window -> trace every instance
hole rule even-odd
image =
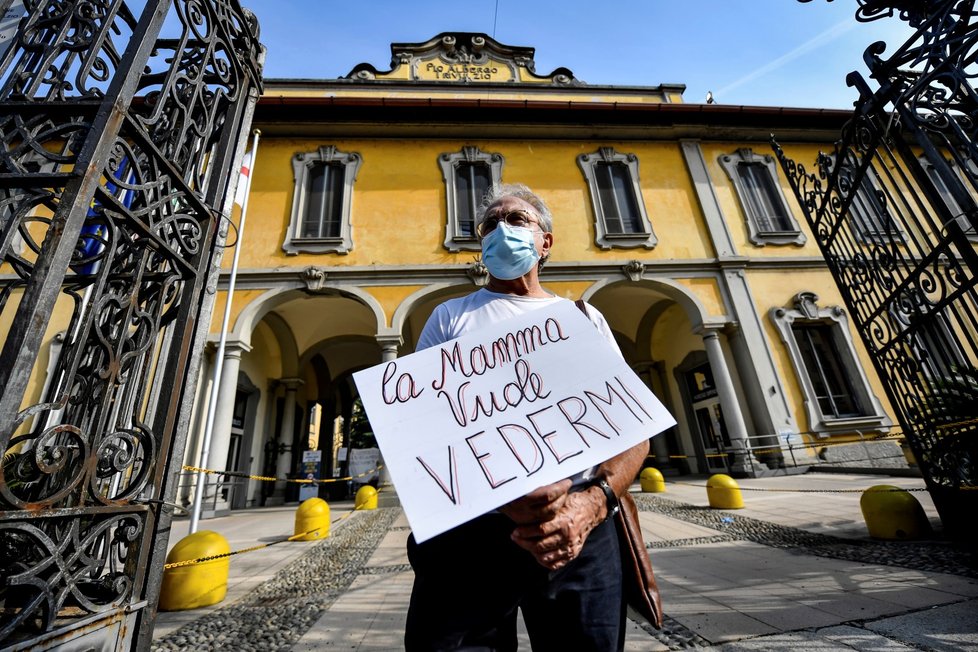
[[[913,357],[919,364],[921,373],[929,380],[952,377],[959,369],[969,366],[948,314],[941,310],[934,310],[932,305],[917,289],[907,288],[891,305],[890,313],[893,318],[897,331],[903,333],[909,331],[909,344]]]
[[[884,238],[900,232],[884,204],[884,196],[874,179],[875,173],[868,169],[859,186],[850,206],[850,213],[861,236],[868,238]]]
[[[807,240],[792,215],[778,181],[777,170],[773,157],[756,155],[750,148],[741,148],[732,154],[720,156],[720,163],[733,183],[746,220],[750,242],[758,246],[791,244],[803,245]]]
[[[886,205],[886,196],[881,186],[879,178],[871,165],[867,167],[865,173],[853,192],[852,187],[855,176],[861,163],[854,156],[850,156],[840,172],[841,187],[852,196],[848,214],[859,240],[874,241],[887,240],[900,237],[900,230]]]
[[[916,328],[913,342],[916,356],[926,377],[933,379],[953,377],[959,370],[968,366],[964,355],[949,323],[942,313],[922,316],[914,320]]]
[[[839,307],[820,308],[817,303],[818,297],[812,292],[802,292],[793,297],[793,309],[779,308],[772,309],[770,316],[778,329],[791,359],[804,395],[811,430],[826,433],[865,428],[882,428],[891,425],[879,401],[873,394],[855,352],[844,311]]]
[[[955,198],[947,184],[933,164],[924,157],[920,157],[920,162],[943,200],[954,217],[962,219],[961,224],[970,240],[978,240],[978,234],[967,218],[961,217],[966,211]],[[953,172],[959,179],[973,201],[970,207],[974,207],[978,200],[972,191],[966,175],[962,174],[960,167],[952,160],[947,161]],[[972,172],[972,176],[976,176],[973,167],[969,164],[969,172]]]
[[[840,349],[835,341],[832,325],[822,322],[795,322],[791,327],[793,335],[799,349],[807,375],[822,414],[834,418],[850,417],[862,415],[862,411],[856,402],[855,392],[847,375],[840,362],[841,355]]]
[[[603,249],[609,249],[613,247],[630,248],[642,246],[651,249],[658,243],[647,215],[639,184],[638,159],[634,154],[617,154],[613,148],[601,147],[596,153],[580,155],[577,159],[588,183],[595,220],[596,243]]]
[[[477,251],[481,249],[475,231],[477,210],[485,194],[491,187],[500,183],[503,158],[500,154],[483,152],[476,146],[464,146],[459,152],[440,155],[438,159],[442,172],[446,190],[446,203],[447,213],[445,247],[454,252],[465,250]]]
[[[352,248],[352,228],[351,223],[352,189],[362,161],[359,154],[340,152],[333,146],[325,146],[312,153],[297,153],[293,159],[295,188],[291,221],[283,248],[288,254],[307,253],[348,253]]]

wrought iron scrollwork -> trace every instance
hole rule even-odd
[[[133,587],[132,574],[125,569],[143,532],[145,521],[143,513],[94,515],[88,519],[70,518],[45,518],[43,523],[0,523],[0,578],[4,579],[0,591],[6,610],[14,613],[0,625],[0,637],[6,638],[20,628],[42,632],[53,629],[66,605],[72,605],[74,609],[90,613],[101,613],[132,598]]]
[[[0,316],[10,327],[0,338],[0,643],[43,644],[46,636],[65,637],[84,616],[117,613],[137,639],[148,636],[165,542],[154,535],[169,519],[158,505],[171,486],[166,469],[176,444],[182,446],[197,366],[192,350],[204,342],[197,319],[208,320],[204,291],[223,237],[219,222],[228,209],[229,172],[242,152],[247,121],[259,89],[261,50],[256,19],[234,0],[155,0],[141,4],[138,16],[121,0],[25,0],[25,14],[12,45],[0,59]],[[169,8],[177,36],[159,38]]]
[[[887,59],[885,43],[872,44],[864,57],[879,88],[874,92],[858,73],[850,74],[847,81],[861,93],[855,111],[831,153],[820,153],[812,171],[790,159],[776,141],[771,142],[874,363],[949,532],[962,532],[974,505],[964,488],[978,485],[978,252],[975,245],[978,240],[978,97],[973,84],[978,28],[973,0],[861,0],[856,19],[866,22],[896,15],[916,28],[916,33]]]

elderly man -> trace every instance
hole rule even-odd
[[[405,637],[407,651],[460,650],[517,650],[516,611],[521,609],[534,650],[621,651],[624,641],[624,611],[617,535],[610,510],[635,477],[648,451],[647,441],[583,473],[536,490],[515,501],[419,545],[409,538],[408,553],[415,575]],[[478,231],[482,244],[482,260],[491,275],[487,286],[469,295],[439,304],[425,326],[418,342],[418,350],[437,345],[494,322],[565,301],[542,288],[538,275],[553,246],[552,217],[544,201],[523,184],[492,188],[480,208]],[[586,314],[617,351],[617,346],[605,318],[589,305]]]

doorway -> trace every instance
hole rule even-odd
[[[697,431],[696,435],[701,446],[704,466],[710,473],[728,471],[728,454],[731,444],[724,421],[717,389],[708,363],[704,363],[684,373],[685,388],[688,393],[690,405],[694,415],[693,426]]]

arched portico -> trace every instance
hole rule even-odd
[[[732,373],[721,339],[722,327],[728,320],[725,315],[710,315],[698,296],[682,285],[670,279],[645,278],[636,280],[606,280],[595,283],[584,294],[585,298],[603,313],[620,339],[627,340],[632,346],[622,348],[623,355],[637,373],[677,416],[678,428],[653,439],[653,453],[657,467],[702,472],[713,469],[710,456],[718,453],[707,451],[700,445],[702,424],[689,417],[688,396],[684,386],[685,376],[672,374],[692,352],[699,351],[711,371],[708,375],[714,385],[717,406],[722,406],[721,427],[733,448],[746,449],[748,428],[742,412],[736,373]],[[728,471],[739,472],[743,471],[742,456],[732,456]]]
[[[270,289],[252,301],[240,311],[228,336],[218,394],[211,450],[225,450],[229,444],[238,370],[246,366],[258,390],[269,397],[263,404],[263,413],[254,417],[261,435],[254,437],[249,450],[240,452],[243,460],[251,459],[250,472],[282,478],[295,472],[309,438],[301,434],[308,431],[311,417],[310,406],[317,406],[317,420],[322,407],[318,368],[343,367],[339,374],[327,372],[327,386],[344,373],[348,383],[350,368],[362,368],[380,362],[381,352],[375,336],[386,329],[386,314],[380,303],[369,293],[357,287],[334,287],[324,282],[311,289],[309,282],[297,282]],[[278,482],[273,489],[252,487],[246,500],[235,501],[235,505],[281,502],[285,497],[285,482]],[[345,400],[331,402],[327,421],[332,424],[335,416],[349,416],[352,399],[347,391]],[[252,344],[260,325],[264,334],[260,353],[251,356]],[[212,468],[224,469],[213,454],[207,464]],[[331,455],[324,455],[324,467],[333,465]],[[332,446],[334,434],[330,431],[325,443]],[[318,355],[317,365],[311,362]]]

